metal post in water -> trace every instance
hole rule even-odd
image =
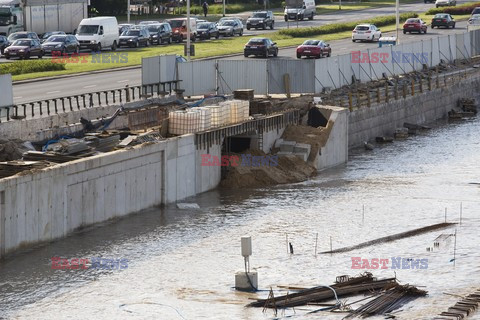
[[[364,223],[365,208],[364,204],[363,206],[362,204],[362,223]]]
[[[453,257],[454,267],[456,263],[456,241],[457,233],[457,229],[455,229],[454,240],[454,259]]]
[[[318,231],[316,234],[315,249],[315,257],[317,255],[317,251],[318,237]]]
[[[332,253],[333,249],[332,248],[332,236],[330,236],[330,250],[331,248],[330,252]]]
[[[460,226],[462,222],[462,212],[463,206],[461,201],[460,206]]]

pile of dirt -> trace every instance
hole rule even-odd
[[[23,152],[27,150],[26,149],[22,144],[23,142],[19,140],[6,140],[0,139],[0,162],[17,160],[22,158]]]
[[[264,187],[272,185],[298,182],[306,180],[316,174],[317,170],[312,165],[308,164],[298,157],[293,155],[278,157],[278,164],[271,160],[270,165],[252,166],[251,163],[247,163],[240,161],[238,166],[232,166],[228,167],[226,176],[221,183],[221,187],[232,188],[251,188]],[[255,156],[271,157],[271,155],[267,155],[261,151],[257,150],[249,150],[243,153]],[[241,161],[241,154],[239,156]]]
[[[309,156],[307,160],[308,163],[312,163],[316,160],[316,156],[319,152],[320,148],[325,146],[328,140],[328,138],[333,127],[333,121],[329,120],[326,127],[321,127],[315,128],[310,126],[296,125],[289,125],[285,130],[281,138],[286,141],[294,141],[298,143],[303,143],[311,145],[311,151]]]

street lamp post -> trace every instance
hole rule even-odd
[[[190,43],[191,39],[190,34],[190,0],[187,0],[187,61],[190,61]]]
[[[225,9],[226,11],[225,6],[225,0],[223,0],[223,17],[225,17]]]
[[[396,44],[399,44],[399,0],[396,0]]]
[[[128,0],[127,3],[127,22],[130,23],[130,0]]]

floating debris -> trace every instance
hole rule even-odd
[[[328,251],[320,252],[323,254],[330,253],[334,253],[347,252],[366,247],[376,244],[380,243],[389,242],[408,237],[410,237],[429,232],[440,229],[446,228],[456,224],[457,223],[440,223],[436,224],[400,233],[385,237],[380,238],[362,243],[352,246]]]
[[[422,290],[410,285],[398,285],[387,289],[377,297],[358,308],[343,319],[346,319],[360,317],[364,318],[376,315],[385,315],[399,308],[413,300],[419,297],[427,295],[427,291]]]
[[[434,320],[441,320],[464,319],[469,316],[474,312],[475,312],[479,305],[480,301],[480,290],[477,290],[476,292],[467,296],[458,302],[452,307],[448,308],[448,312],[443,312],[439,315],[442,317],[435,317]]]

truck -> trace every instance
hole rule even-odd
[[[8,36],[12,33],[19,31],[32,31],[38,34],[43,34],[50,31],[63,31],[67,33],[72,33],[83,19],[88,17],[88,6],[89,0],[50,0],[46,1],[42,0],[0,0],[0,35]]]
[[[308,18],[309,20],[313,20],[316,13],[316,6],[314,0],[286,0],[285,3],[286,4],[284,14],[284,18],[286,22],[290,19],[291,20],[304,20],[304,18]]]

